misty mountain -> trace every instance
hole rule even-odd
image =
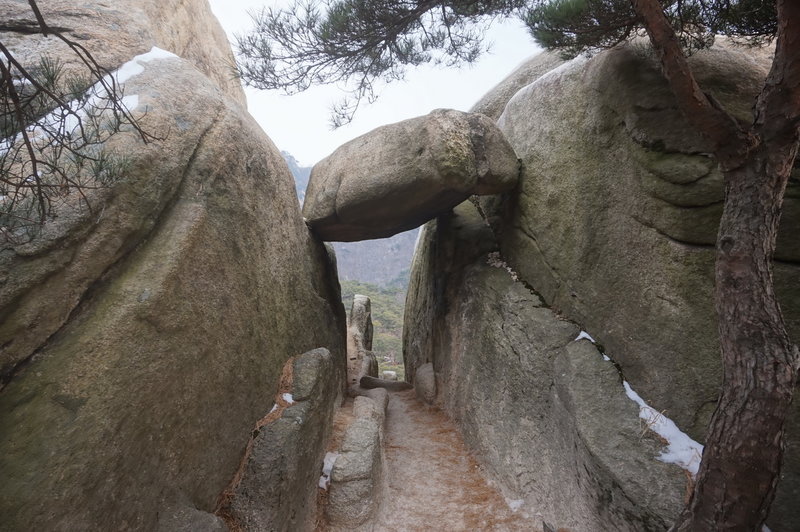
[[[280,152],[286,162],[295,180],[297,196],[301,204],[303,203],[308,182],[310,175],[311,167],[301,167],[298,161],[289,153],[285,151]]]

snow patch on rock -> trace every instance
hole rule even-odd
[[[676,464],[695,476],[698,471],[703,450],[703,446],[691,438],[677,427],[673,421],[647,404],[631,387],[627,381],[622,381],[626,394],[630,399],[638,404],[640,408],[639,417],[645,421],[649,429],[656,433],[667,441],[667,447],[658,458],[661,462]]]
[[[335,462],[339,455],[338,453],[334,452],[327,452],[324,458],[323,463],[322,475],[320,476],[318,484],[319,488],[327,490],[330,484],[330,476]]]

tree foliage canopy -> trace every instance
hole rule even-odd
[[[407,68],[427,63],[457,66],[474,61],[489,48],[484,40],[486,27],[497,17],[519,17],[525,22],[536,42],[547,49],[557,49],[567,56],[616,45],[642,31],[642,25],[629,0],[335,0],[323,4],[318,0],[299,0],[286,9],[267,8],[253,14],[254,30],[237,38],[240,74],[245,84],[262,89],[280,89],[290,94],[305,90],[313,85],[335,83],[345,87],[351,95],[334,108],[332,124],[338,126],[349,121],[363,99],[375,100],[379,84],[404,78]],[[756,45],[770,40],[776,33],[775,0],[666,0],[661,2],[668,18],[685,49],[690,51],[708,47],[716,34],[725,34]]]
[[[545,48],[561,50],[565,56],[573,56],[588,50],[613,46],[630,38],[642,30],[642,25],[629,0],[552,0],[535,2],[525,10],[525,20],[535,40]],[[715,35],[726,35],[748,44],[761,44],[772,39],[776,32],[776,13],[774,0],[679,0],[661,2],[665,14],[685,50],[690,52],[705,48],[713,44]]]
[[[326,5],[326,10],[315,0],[304,3],[296,3],[287,9],[266,8],[253,16],[255,30],[238,38],[239,65],[241,78],[249,85],[263,89],[282,89],[289,93],[301,91],[315,84],[342,83],[350,90],[351,96],[334,109],[333,124],[337,126],[349,121],[362,99],[374,100],[376,83],[402,79],[407,67],[430,63],[454,66],[472,62],[485,50],[484,41],[486,24],[495,17],[511,15],[524,6],[524,0],[338,0]]]

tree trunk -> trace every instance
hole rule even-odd
[[[750,155],[745,165],[726,174],[725,206],[718,234],[716,270],[716,305],[723,362],[723,384],[721,396],[711,422],[694,493],[674,528],[681,531],[744,530],[760,530],[775,494],[782,460],[784,425],[797,378],[798,352],[789,339],[773,288],[771,261],[776,239],[782,200],[789,172],[775,172],[773,160],[793,161],[797,146],[796,142],[780,155],[763,146]]]
[[[785,189],[794,164],[800,136],[800,1],[779,0],[777,42],[773,64],[755,108],[755,120],[748,134],[752,142],[741,152],[741,163],[729,158],[725,165],[725,203],[717,239],[715,298],[723,363],[723,384],[720,399],[712,419],[694,493],[675,526],[680,531],[743,530],[759,531],[767,517],[778,483],[783,452],[784,427],[800,367],[800,352],[791,342],[774,292],[771,261],[773,256]]]
[[[644,24],[672,90],[689,123],[710,141],[725,178],[725,202],[717,239],[715,298],[723,366],[723,383],[720,399],[711,421],[702,460],[691,498],[672,530],[702,532],[725,530],[760,531],[774,498],[782,460],[784,427],[798,374],[800,354],[789,338],[773,287],[772,262],[784,194],[800,141],[800,0],[777,0],[778,28],[775,55],[771,69],[755,108],[755,119],[750,129],[741,128],[727,113],[712,102],[699,88],[659,0],[631,0],[635,11]]]

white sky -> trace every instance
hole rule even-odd
[[[346,94],[335,86],[314,87],[301,94],[286,96],[277,91],[260,91],[245,88],[250,112],[278,147],[289,152],[304,166],[310,166],[326,156],[343,143],[378,126],[425,114],[436,108],[449,108],[467,110],[480,98],[524,60],[539,51],[519,19],[513,19],[501,23],[495,23],[487,35],[487,41],[492,42],[492,50],[473,65],[457,69],[438,68],[426,66],[409,70],[406,81],[394,83],[381,90],[379,99],[371,105],[362,102],[353,122],[334,131],[329,128],[330,107]],[[231,39],[234,33],[243,33],[251,27],[248,11],[265,5],[278,4],[282,0],[209,0],[212,9]]]

